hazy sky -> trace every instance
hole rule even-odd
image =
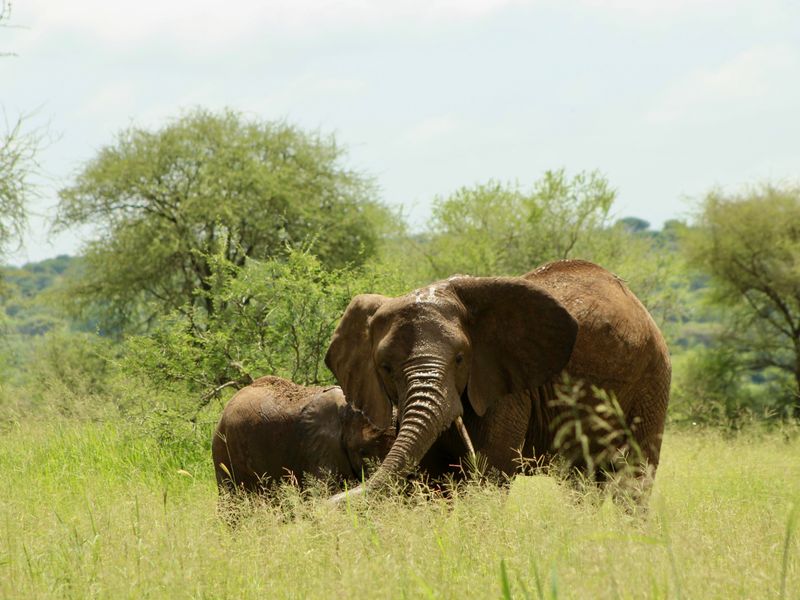
[[[131,124],[156,128],[188,107],[234,108],[264,119],[287,119],[304,127],[333,133],[349,150],[348,165],[375,176],[386,202],[403,205],[414,224],[425,223],[432,198],[489,178],[531,183],[549,168],[600,169],[618,190],[617,216],[640,216],[659,228],[665,219],[687,215],[686,197],[697,198],[714,185],[732,189],[756,180],[793,181],[800,179],[800,3],[795,0],[493,0],[293,0],[289,1],[149,0],[15,0],[11,23],[21,28],[0,29],[0,51],[14,51],[18,56],[0,59],[0,101],[9,119],[36,109],[31,126],[48,126],[52,140],[39,159],[48,176],[25,247],[12,261],[16,263],[79,251],[79,235],[49,236],[44,217],[52,216],[57,190],[119,130]]]

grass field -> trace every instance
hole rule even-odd
[[[664,441],[663,460],[647,515],[633,516],[598,493],[580,494],[574,487],[547,476],[518,478],[507,492],[488,485],[472,485],[452,501],[384,497],[337,510],[318,500],[303,501],[288,489],[280,506],[255,505],[241,507],[239,525],[232,529],[218,516],[216,492],[204,430],[197,433],[197,442],[181,445],[162,443],[131,425],[52,422],[6,424],[0,443],[0,596],[7,598],[271,598],[275,597],[482,598],[800,598],[800,434],[795,430],[766,434],[749,433],[727,438],[715,432],[670,432]]]

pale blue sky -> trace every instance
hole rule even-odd
[[[333,133],[349,150],[348,165],[375,176],[386,202],[403,205],[413,224],[424,224],[433,197],[491,178],[530,184],[547,168],[600,169],[618,190],[617,216],[639,216],[659,227],[665,219],[687,215],[686,198],[696,198],[715,185],[731,190],[759,180],[800,181],[800,3],[793,0],[551,0],[268,1],[225,2],[202,0],[15,0],[12,23],[25,28],[0,30],[0,51],[15,51],[16,57],[0,59],[0,102],[9,117],[38,108],[31,125],[48,124],[53,140],[39,158],[49,178],[34,209],[41,215],[52,215],[56,189],[119,130],[131,124],[155,128],[188,106],[231,107],[264,119],[285,118],[302,126]],[[41,218],[36,218],[15,263],[79,251],[79,235],[49,236]]]

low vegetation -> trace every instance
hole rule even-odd
[[[8,484],[0,492],[0,597],[142,597],[201,598],[330,597],[346,593],[360,597],[655,598],[792,598],[800,587],[800,431],[794,428],[725,436],[714,430],[673,431],[665,438],[662,463],[648,509],[630,512],[600,491],[546,476],[517,477],[507,489],[488,484],[465,486],[451,499],[430,499],[420,492],[409,497],[373,498],[336,510],[312,493],[306,498],[287,486],[276,503],[240,500],[219,506],[209,456],[210,427],[203,423],[187,434],[183,449],[162,445],[152,431],[120,421],[87,423],[44,421],[5,425],[0,444],[0,466]],[[238,523],[231,528],[223,517],[234,509]]]

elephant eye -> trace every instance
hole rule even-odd
[[[382,363],[380,366],[380,367],[387,375],[391,374],[391,367],[390,365],[386,363]]]
[[[462,353],[458,353],[455,358],[455,362],[458,366],[459,365],[462,363],[463,359],[463,355]]]

